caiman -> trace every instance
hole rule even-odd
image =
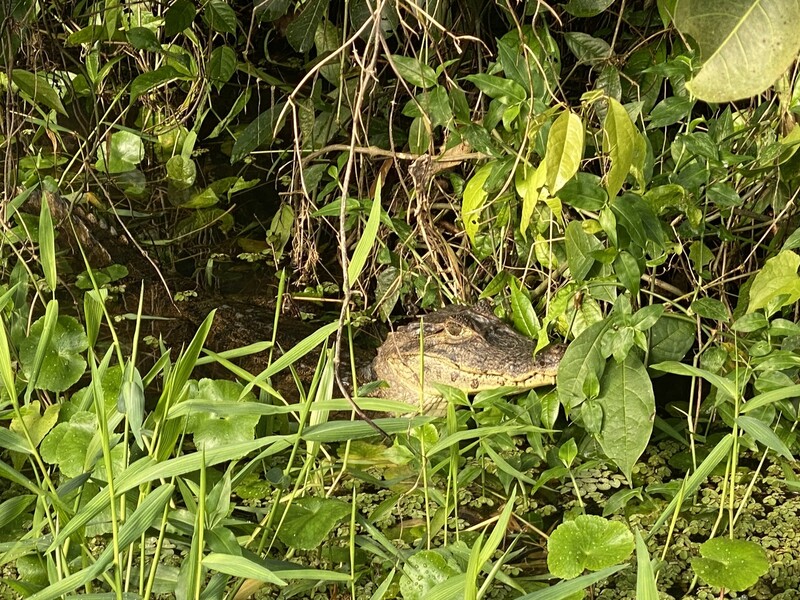
[[[447,406],[433,384],[444,384],[471,393],[507,386],[524,390],[555,384],[558,366],[566,347],[561,344],[554,344],[534,356],[535,342],[519,333],[496,317],[486,305],[458,306],[454,305],[426,315],[391,332],[374,355],[357,350],[356,362],[360,383],[383,379],[389,386],[377,389],[372,395],[403,401],[427,414],[442,415]],[[271,338],[273,309],[246,303],[224,301],[216,305],[217,314],[207,341],[210,348],[221,351]],[[308,323],[282,318],[277,337],[279,347],[285,351],[315,330]],[[259,353],[238,361],[240,366],[256,374],[267,367],[268,353]],[[287,376],[272,383],[287,398],[297,397],[292,378]],[[314,351],[307,357],[312,360],[297,365],[302,379],[313,372],[318,354]],[[343,367],[350,363],[346,357],[342,359]],[[194,314],[204,315],[208,310],[201,310]]]
[[[524,390],[554,384],[559,364],[565,350],[564,344],[552,345],[534,356],[535,342],[512,329],[483,306],[452,306],[425,316],[418,321],[400,328],[389,334],[371,364],[373,378],[386,381],[390,387],[381,389],[376,394],[404,401],[418,407],[427,414],[442,415],[447,405],[433,384],[446,384],[469,393],[509,386]]]

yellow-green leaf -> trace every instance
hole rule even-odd
[[[567,110],[558,117],[553,124],[548,135],[545,159],[547,173],[546,182],[550,194],[555,194],[574,176],[578,169],[584,152],[584,127],[579,116]]]
[[[465,231],[471,242],[475,244],[475,237],[479,230],[481,213],[485,205],[488,195],[488,193],[482,188],[491,173],[493,167],[493,163],[488,163],[479,169],[473,176],[465,186],[462,204],[462,212],[461,216],[464,226]]]
[[[541,163],[535,170],[525,169],[520,169],[517,174],[516,186],[518,194],[522,197],[522,207],[520,219],[520,232],[524,237],[529,226],[535,207],[539,200],[544,200],[549,197],[547,191],[544,187],[549,172],[547,163],[546,161]]]
[[[800,265],[800,256],[789,250],[781,252],[776,256],[767,260],[764,266],[757,274],[750,288],[748,312],[752,312],[762,308],[768,308],[768,312],[772,312],[783,306],[791,305],[800,298],[800,277],[797,272]]]
[[[364,232],[357,244],[348,268],[348,278],[351,285],[355,282],[360,275],[365,265],[370,253],[375,240],[380,222],[381,206],[381,186],[382,184],[380,174],[375,189],[375,195]]]
[[[610,156],[612,165],[606,176],[606,186],[609,197],[613,199],[621,189],[634,162],[639,133],[624,107],[616,100],[609,98],[607,115],[603,125],[603,151]]]
[[[676,7],[674,22],[678,29],[696,40],[705,61],[702,68],[686,86],[697,97],[708,102],[727,102],[759,94],[773,84],[794,62],[800,49],[800,38],[796,27],[800,19],[800,0],[728,0],[724,2],[710,2],[706,0],[680,0]]]

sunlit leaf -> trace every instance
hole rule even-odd
[[[551,127],[548,135],[545,159],[547,163],[547,184],[550,194],[555,194],[577,173],[584,151],[584,128],[580,117],[568,110],[558,117]]]
[[[797,25],[800,20],[800,3],[796,0],[729,0],[723,3],[716,3],[703,0],[680,0],[676,6],[674,21],[677,28],[683,33],[693,37],[699,45],[704,61],[702,68],[687,84],[687,88],[696,96],[708,102],[726,102],[749,97],[761,93],[774,83],[794,62],[800,49],[800,38],[797,34]]]
[[[572,579],[587,569],[596,571],[622,562],[628,559],[634,548],[634,539],[629,529],[621,522],[608,520],[594,515],[579,515],[573,520],[562,523],[553,531],[548,540],[548,553],[547,558],[548,568],[551,574],[562,579]]]
[[[749,298],[748,313],[763,308],[768,308],[771,313],[778,308],[792,304],[800,300],[800,277],[797,272],[800,265],[800,256],[789,250],[785,250],[765,262],[763,267],[758,271],[749,292]]]

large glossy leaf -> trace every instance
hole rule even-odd
[[[638,141],[639,133],[624,107],[616,100],[608,98],[608,112],[603,124],[603,151],[610,156],[612,165],[606,176],[606,186],[609,197],[614,198],[622,187],[629,172],[634,163],[634,157]]]
[[[584,128],[580,117],[568,110],[560,115],[553,124],[548,135],[545,159],[547,166],[547,184],[550,194],[555,194],[577,173],[584,151]]]
[[[789,68],[800,50],[800,36],[797,29],[800,18],[800,0],[727,0],[723,2],[710,2],[706,0],[680,0],[676,6],[674,22],[680,31],[693,37],[699,45],[704,62],[703,67],[686,86],[696,96],[708,102],[725,102],[753,96],[765,90]]]
[[[614,461],[630,481],[633,467],[647,446],[652,432],[655,413],[655,400],[652,385],[644,366],[633,352],[621,363],[610,361],[601,379],[600,393],[597,399],[603,410],[603,423],[598,440],[605,454]]]

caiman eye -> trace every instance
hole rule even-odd
[[[464,329],[463,324],[456,320],[448,319],[445,323],[444,329],[449,336],[454,337],[461,337],[463,333]]]

